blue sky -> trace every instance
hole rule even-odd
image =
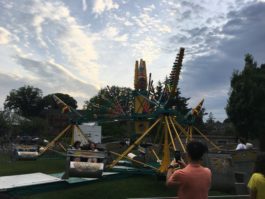
[[[16,0],[1,0],[0,5],[0,108],[11,89],[20,87],[29,84],[42,89],[44,95],[56,92],[68,93],[78,100],[79,107],[82,107],[83,102],[96,94],[99,89],[109,85],[133,87],[134,61],[143,58],[147,63],[147,73],[151,72],[155,82],[162,80],[169,74],[176,55],[180,47],[186,47],[184,62],[179,86],[183,96],[190,97],[189,106],[194,106],[201,98],[205,98],[205,107],[208,112],[213,112],[216,119],[223,120],[226,116],[224,109],[228,96],[231,75],[234,70],[241,70],[244,64],[243,60],[246,53],[252,53],[258,64],[265,63],[265,1],[257,0],[196,0],[192,1],[178,0],[122,0],[118,1],[112,0]]]

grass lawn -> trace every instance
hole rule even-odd
[[[49,159],[44,157],[37,160],[31,161],[11,161],[9,156],[5,154],[0,154],[0,176],[23,174],[36,172],[51,173],[61,172],[64,170],[65,164],[64,158],[61,157],[57,158]]]
[[[165,187],[165,182],[157,180],[156,176],[148,176],[135,176],[120,178],[103,180],[95,182],[88,184],[81,184],[77,186],[70,186],[70,185],[63,189],[61,187],[60,189],[46,190],[42,192],[29,192],[31,191],[23,192],[14,192],[10,195],[16,196],[14,198],[25,199],[82,199],[86,198],[101,199],[109,198],[107,199],[121,199],[133,197],[148,197],[171,196],[176,196],[176,190]],[[21,161],[11,162],[8,156],[4,155],[0,155],[0,176],[12,175],[30,173],[36,172],[51,173],[61,172],[65,170],[64,169],[65,162],[63,158],[54,159],[41,158],[35,161]]]
[[[60,198],[67,199],[82,199],[86,198],[101,199],[123,199],[131,197],[144,197],[167,196],[175,196],[177,191],[165,187],[165,183],[157,181],[155,176],[136,176],[132,177],[119,179],[96,182],[86,185],[71,188],[64,190],[59,190],[31,195],[20,197],[23,199],[56,199]]]
[[[165,196],[174,196],[176,192],[175,190],[166,188],[164,182],[157,181],[156,176],[132,176],[130,177],[114,179],[109,179],[105,181],[94,182],[85,185],[75,186],[65,189],[49,191],[50,192],[37,193],[30,195],[27,193],[24,195],[18,192],[13,195],[18,196],[16,197],[23,199],[59,199],[57,198],[70,199],[92,198],[96,199],[113,198],[119,199],[130,197]],[[61,172],[64,170],[65,162],[63,158],[55,159],[41,158],[37,160],[33,161],[18,161],[12,162],[8,156],[1,154],[0,157],[0,176],[23,174],[36,172],[51,173]]]

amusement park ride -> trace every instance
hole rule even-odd
[[[169,79],[166,80],[160,96],[155,96],[155,93],[150,73],[148,82],[146,68],[146,64],[144,60],[136,61],[135,65],[134,86],[133,96],[134,98],[134,112],[128,117],[134,121],[135,131],[138,138],[121,154],[111,151],[112,156],[113,155],[118,157],[109,164],[104,166],[104,168],[112,169],[123,159],[128,159],[144,166],[144,167],[148,167],[160,173],[165,173],[170,162],[176,151],[186,152],[185,145],[180,135],[181,134],[185,136],[185,142],[192,140],[192,134],[196,131],[217,150],[221,150],[193,125],[194,120],[201,111],[203,100],[185,116],[181,115],[174,103],[177,93],[177,88],[185,49],[181,47],[176,58],[171,71]],[[78,134],[79,140],[85,145],[91,142],[85,138],[84,134],[76,122],[72,122],[39,152],[37,156],[41,156],[48,151],[55,151],[55,152],[70,156],[67,150],[68,146],[74,144],[74,132]],[[155,157],[153,158],[149,158],[149,160],[156,160],[159,164],[155,167],[146,162],[142,162],[136,158],[129,157],[132,151],[146,141],[148,137],[153,137],[152,143],[148,147],[144,147],[144,151]],[[112,104],[116,104],[115,113],[116,118],[122,117],[126,116],[126,111],[123,110],[118,100],[111,92],[108,86],[109,96],[113,99],[103,98]],[[53,97],[55,101],[62,110],[62,112],[74,112],[79,118],[83,117],[76,110],[69,106],[55,95]],[[84,168],[84,174],[91,164],[94,169],[96,166],[91,163],[80,163]],[[79,151],[77,156],[89,156],[87,152],[83,152]],[[67,137],[68,144],[63,144],[62,140],[66,140]],[[105,157],[100,151],[99,158]],[[98,168],[103,169],[102,164]],[[72,156],[75,154],[72,149]],[[72,164],[70,161],[70,167]],[[89,154],[92,155],[91,151]]]
[[[177,89],[184,56],[185,48],[180,48],[174,63],[169,77],[165,82],[159,97],[156,95],[151,74],[147,79],[146,65],[145,61],[141,60],[135,62],[133,101],[133,111],[128,115],[128,111],[124,111],[118,99],[111,92],[109,86],[108,88],[110,99],[104,96],[104,100],[113,105],[112,112],[115,116],[113,120],[121,118],[126,120],[127,119],[134,122],[134,126],[136,138],[123,152],[119,153],[114,151],[98,150],[91,150],[69,149],[69,145],[73,145],[77,137],[83,146],[93,142],[86,138],[76,122],[72,122],[38,153],[38,157],[49,151],[54,151],[66,156],[66,170],[63,178],[76,177],[101,177],[104,171],[112,171],[119,172],[128,171],[128,169],[135,170],[149,171],[154,172],[160,175],[165,175],[168,167],[176,152],[180,151],[184,160],[186,157],[186,151],[185,144],[192,139],[195,132],[210,145],[213,147],[212,152],[217,154],[218,158],[206,158],[205,164],[212,166],[217,165],[215,169],[216,174],[221,180],[214,179],[222,186],[226,186],[234,173],[230,172],[232,167],[231,162],[231,156],[227,152],[223,157],[221,153],[222,149],[214,143],[194,125],[194,121],[201,111],[204,100],[202,99],[187,115],[182,115],[179,111],[174,102],[177,96]],[[82,116],[55,95],[54,99],[64,112],[68,111],[73,112],[81,119]],[[120,167],[124,159],[129,160],[129,167]],[[65,146],[61,140],[69,141]],[[74,132],[79,135],[74,137]],[[97,160],[91,163],[91,159]],[[223,169],[225,166],[227,170]],[[218,165],[221,165],[219,169]]]
[[[144,162],[144,166],[153,169],[162,174],[166,172],[169,164],[176,151],[181,151],[186,154],[185,145],[182,140],[180,133],[181,133],[185,136],[185,140],[188,141],[192,139],[193,128],[207,140],[211,144],[217,149],[220,149],[197,129],[192,126],[194,119],[199,113],[203,104],[203,100],[186,116],[182,116],[173,102],[177,94],[177,88],[184,55],[184,48],[180,48],[180,50],[173,65],[170,77],[165,83],[163,90],[160,96],[156,97],[154,95],[154,89],[152,84],[151,75],[149,75],[149,83],[147,84],[146,63],[141,59],[139,63],[137,60],[135,65],[134,96],[134,112],[135,130],[139,137],[121,154],[107,167],[113,168],[118,164],[121,159],[126,158],[129,153],[138,146],[151,134],[155,134],[156,139],[153,140],[151,146],[148,147],[148,151],[153,155],[159,164],[156,168]],[[161,153],[157,149],[162,148]],[[186,124],[185,127],[179,123]]]

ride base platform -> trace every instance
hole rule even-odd
[[[0,177],[0,193],[3,192],[9,193],[12,195],[17,195],[15,196],[24,195],[30,195],[34,193],[44,192],[54,190],[62,189],[74,186],[77,186],[81,184],[85,184],[105,179],[109,178],[112,176],[117,176],[118,172],[104,172],[102,177],[100,178],[83,178],[71,177],[68,179],[61,179],[62,175],[63,177],[63,172],[61,173],[46,174],[42,173],[33,173],[17,175],[5,176]]]

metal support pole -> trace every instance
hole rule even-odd
[[[167,115],[166,117],[165,115],[166,126],[167,126],[171,141],[171,142],[173,146],[174,151],[176,151],[176,147],[172,134],[169,124]]]
[[[152,166],[144,163],[137,160],[135,160],[129,157],[125,156],[123,157],[125,158],[132,161],[133,162],[135,162],[142,165],[150,168],[154,170],[158,171],[158,168]],[[119,157],[123,156],[122,155],[112,151],[109,151],[110,153]]]
[[[188,136],[188,132],[177,122],[175,118],[171,120],[174,121],[171,123],[175,123],[175,124],[181,131],[182,132],[184,133],[187,138]]]
[[[165,135],[164,138],[163,153],[163,155],[161,165],[159,169],[160,173],[163,173],[167,171],[168,167],[168,166],[170,163],[170,153],[168,139],[168,133],[169,133],[167,128],[165,124],[164,127],[164,131],[163,131]]]
[[[84,133],[81,128],[77,125],[74,126],[78,129],[78,130],[81,135],[82,135],[83,139],[84,139],[88,142],[92,142],[92,141],[85,137]]]
[[[44,149],[39,155],[40,156],[44,153],[51,147],[55,144],[55,142],[61,138],[65,133],[65,131],[66,133],[68,129],[69,131],[69,127],[70,129],[72,125],[68,125],[60,134],[49,143],[48,144]]]
[[[157,160],[158,162],[160,160],[158,156],[154,150],[155,149],[151,149],[152,153],[153,153]]]
[[[64,146],[60,143],[59,142],[59,146],[66,152],[67,151]]]
[[[133,144],[129,146],[127,150],[124,151],[121,155],[122,156],[120,156],[111,163],[112,164],[108,166],[111,168],[112,168],[125,156],[136,146],[137,146],[146,135],[148,135],[148,134],[156,125],[161,119],[161,117],[159,118],[155,121],[156,122],[152,124],[152,126],[147,129]]]
[[[205,140],[209,142],[212,146],[218,150],[221,150],[220,147],[219,147],[213,143],[210,139],[201,132],[199,131],[200,130],[195,127],[193,127]]]
[[[184,152],[186,152],[186,150],[181,140],[180,136],[179,136],[177,131],[175,127],[171,117],[169,117],[170,121],[175,133],[178,140],[180,144],[183,151]]]

